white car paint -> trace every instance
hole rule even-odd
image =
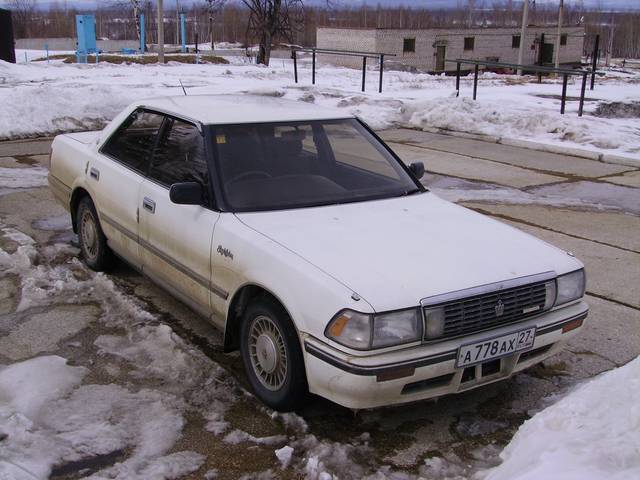
[[[266,289],[280,301],[295,323],[304,353],[306,373],[311,391],[351,408],[366,408],[421,399],[457,392],[502,379],[555,353],[579,328],[563,334],[559,329],[570,319],[586,316],[587,305],[580,300],[511,326],[439,342],[416,343],[363,352],[338,345],[323,334],[330,319],[343,308],[367,313],[414,307],[428,297],[547,272],[560,275],[583,267],[580,262],[568,254],[512,227],[443,200],[428,192],[384,200],[329,206],[254,213],[215,212],[200,206],[172,204],[167,189],[147,180],[98,152],[103,144],[131,112],[141,106],[203,124],[334,119],[350,117],[341,111],[322,109],[314,105],[262,97],[218,96],[142,100],[128,107],[102,131],[57,136],[53,144],[50,183],[54,196],[69,209],[73,193],[83,188],[92,197],[111,249],[229,333],[234,299],[243,286],[254,285]],[[462,344],[530,326],[536,326],[540,332],[533,349],[550,347],[535,357],[521,362],[519,353],[505,360],[501,374],[462,385],[460,372],[449,357]],[[385,366],[399,367],[421,361],[413,372],[395,380],[379,380],[375,371]],[[409,394],[402,393],[405,385],[441,376],[450,376],[447,384]],[[142,206],[144,198],[154,199],[156,212],[149,214]],[[92,177],[92,170],[99,170],[99,178]]]

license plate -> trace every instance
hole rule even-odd
[[[534,344],[536,328],[533,327],[509,334],[495,338],[489,339],[471,344],[463,345],[459,348],[456,364],[457,367],[464,367],[484,362],[484,361],[502,357],[531,348]]]

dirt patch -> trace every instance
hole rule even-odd
[[[627,102],[629,103],[621,102],[600,103],[592,114],[593,116],[607,118],[640,118],[640,101]]]
[[[115,64],[154,64],[158,62],[158,57],[155,55],[142,55],[138,56],[126,55],[112,55],[106,54],[98,56],[98,61]],[[197,64],[195,54],[188,54],[172,55],[165,55],[165,62],[174,62],[190,64]],[[221,57],[210,55],[199,55],[199,63],[218,64],[228,64],[229,61]],[[66,63],[77,63],[77,59],[76,55],[66,55],[63,54],[50,56],[49,59],[62,60]],[[90,55],[87,60],[88,63],[96,63],[96,56]],[[42,58],[34,61],[42,61],[47,59]]]

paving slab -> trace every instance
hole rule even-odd
[[[40,139],[36,140],[24,140],[18,141],[0,142],[0,157],[7,157],[25,155],[48,155],[51,147],[52,139]]]
[[[503,205],[475,202],[468,202],[463,205],[473,208],[478,209],[511,219],[516,219],[561,232],[631,250],[640,253],[640,217],[621,213],[585,211],[578,211],[545,206],[525,205]]]
[[[429,149],[469,156],[552,173],[593,178],[633,170],[632,167],[622,165],[610,164],[573,156],[538,151],[520,147],[505,145],[459,137],[405,129],[396,129],[379,132],[380,136],[387,141],[409,144]]]
[[[569,349],[575,352],[592,352],[611,360],[619,366],[626,363],[640,355],[640,311],[627,308],[593,296],[587,296],[586,300],[590,307],[590,311],[586,327],[581,334],[572,338],[569,345]]]
[[[458,154],[429,150],[424,148],[406,145],[399,143],[390,142],[389,145],[404,162],[420,161],[424,162],[427,171],[468,179],[480,180],[519,188],[549,184],[563,181],[565,178],[539,173],[521,168],[485,160],[472,158]]]
[[[636,188],[640,188],[640,170],[633,170],[635,171],[628,172],[618,176],[608,177],[605,180],[608,182],[614,183],[620,185],[628,186]]]
[[[564,250],[574,252],[577,258],[585,264],[587,275],[587,291],[606,298],[640,309],[640,295],[637,290],[640,283],[640,254],[626,251],[596,243],[591,241],[578,239],[570,236],[517,222],[505,221],[509,224]]]

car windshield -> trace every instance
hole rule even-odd
[[[212,127],[216,163],[225,201],[231,211],[273,210],[361,201],[411,194],[422,190],[400,164],[372,134],[356,119],[337,120],[260,124],[225,125]]]

